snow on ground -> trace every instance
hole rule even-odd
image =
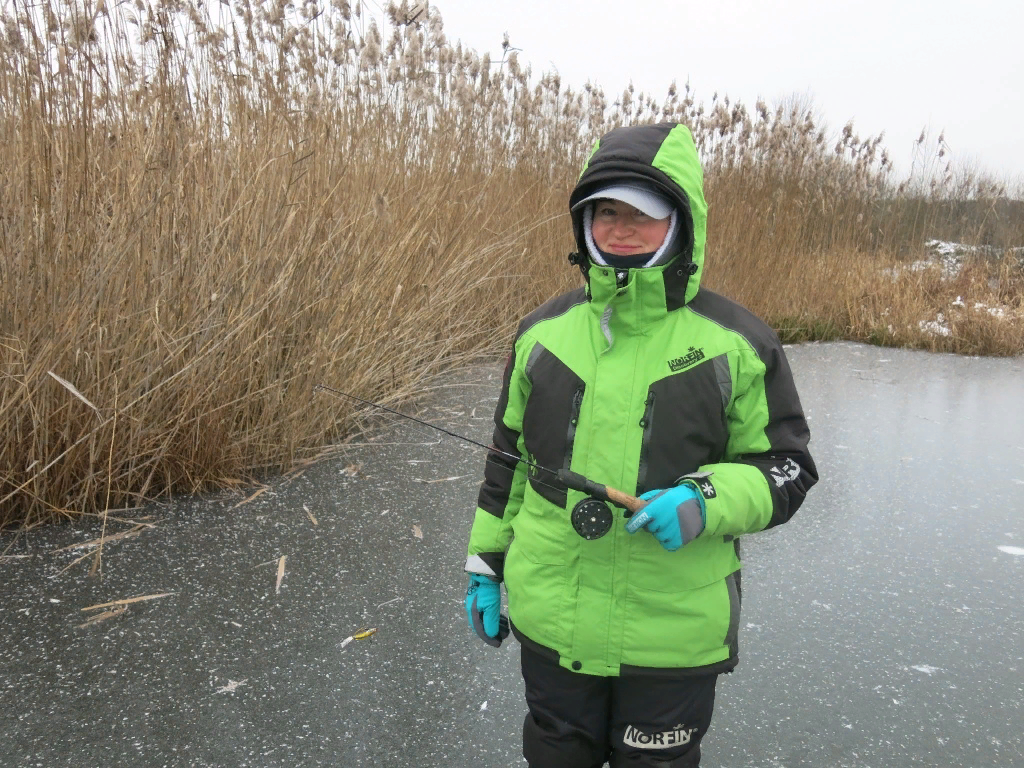
[[[910,267],[914,271],[919,271],[928,267],[937,265],[942,268],[944,278],[956,277],[968,256],[981,256],[996,261],[1000,260],[1007,256],[1015,256],[1024,260],[1024,247],[1017,247],[1004,249],[991,246],[975,246],[932,239],[925,242],[925,246],[933,254],[931,258],[926,260],[916,262]]]
[[[936,317],[935,321],[919,321],[918,326],[922,332],[932,335],[937,335],[945,337],[951,336],[952,332],[946,323],[946,319],[943,313],[939,312]]]
[[[926,241],[925,245],[940,255],[979,254],[1000,258],[1005,254],[1024,256],[1024,246],[1005,249],[998,248],[994,246],[975,246],[933,239]]]
[[[975,302],[969,307],[959,295],[951,304],[949,316],[941,311],[937,313],[934,320],[923,320],[918,323],[919,330],[925,333],[946,337],[951,336],[952,332],[949,324],[950,318],[960,319],[971,312],[983,312],[1000,321],[1015,322],[1024,320],[1024,310],[1015,309],[1005,305],[990,306],[981,302]]]
[[[925,247],[929,253],[928,257],[913,262],[908,265],[901,265],[885,270],[885,274],[896,277],[906,271],[919,272],[931,269],[941,269],[943,279],[951,279],[958,276],[967,258],[973,256],[981,256],[998,262],[1007,256],[1015,256],[1024,262],[1024,246],[1004,249],[991,246],[976,246],[933,239],[925,242]]]
[[[990,246],[975,246],[933,239],[926,241],[925,246],[930,252],[929,257],[904,266],[898,266],[884,271],[894,279],[905,271],[919,272],[929,269],[940,269],[943,281],[956,278],[968,257],[979,255],[996,260],[1012,255],[1020,259],[1024,266],[1024,247],[1001,249]],[[959,317],[969,312],[984,312],[997,320],[1018,321],[1024,318],[1024,312],[1005,305],[990,305],[976,301],[969,307],[959,295],[950,307],[950,312]],[[939,312],[934,319],[920,320],[918,326],[920,331],[930,335],[948,337],[952,335],[948,313]]]

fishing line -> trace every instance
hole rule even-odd
[[[323,390],[337,396],[346,397],[364,404],[412,421],[418,424],[443,433],[449,436],[484,449],[489,452],[484,462],[501,467],[514,474],[515,468],[502,464],[492,457],[492,453],[547,473],[552,476],[558,477],[558,473],[554,471],[516,455],[485,444],[426,421],[417,418],[388,407],[333,388],[323,384],[319,384],[314,387],[314,391]],[[556,486],[534,477],[532,481],[538,484],[562,493],[566,488]]]

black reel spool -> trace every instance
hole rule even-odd
[[[574,507],[571,514],[571,523],[576,532],[583,538],[587,540],[594,540],[602,537],[611,529],[614,519],[611,509],[601,500],[594,498],[586,498],[577,503]]]

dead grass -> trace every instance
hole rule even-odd
[[[789,338],[849,338],[986,355],[1022,352],[1020,266],[980,260],[951,280],[922,272],[885,276],[883,269],[921,257],[926,236],[1003,246],[1024,243],[1023,225],[1008,191],[994,181],[943,166],[944,143],[920,143],[922,162],[909,179],[896,183],[879,137],[859,138],[850,125],[834,137],[806,104],[745,107],[724,98],[698,104],[689,89],[672,89],[663,103],[631,89],[611,100],[597,85],[570,91],[553,74],[533,77],[507,45],[499,61],[447,42],[437,10],[412,24],[408,5],[389,5],[381,27],[344,2],[261,5],[90,1],[83,3],[4,4],[0,62],[0,401],[0,525],[28,526],[133,505],[162,495],[234,484],[294,467],[352,432],[356,417],[348,403],[311,395],[319,382],[387,403],[401,401],[441,369],[503,350],[520,315],[577,280],[563,259],[572,246],[564,203],[593,138],[614,125],[674,118],[691,125],[704,156],[711,208],[708,283],[767,317]],[[949,312],[954,334],[938,338],[918,326],[940,312]],[[1009,319],[973,309],[976,303],[1007,308]]]

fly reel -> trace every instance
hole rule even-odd
[[[614,516],[607,504],[597,498],[586,498],[577,503],[574,507],[571,514],[571,523],[576,532],[583,538],[587,540],[593,540],[601,538],[610,530],[614,521]]]

